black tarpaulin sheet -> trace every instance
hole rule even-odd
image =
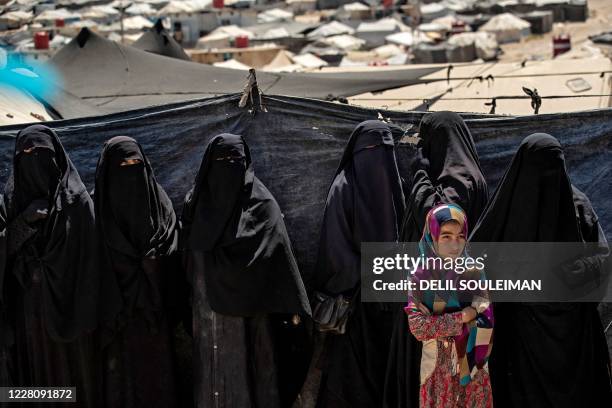
[[[238,108],[239,94],[186,103],[181,103],[97,117],[48,122],[58,133],[70,157],[78,169],[88,188],[92,188],[95,168],[103,143],[112,136],[125,135],[133,137],[142,145],[151,161],[158,179],[170,196],[179,212],[185,194],[191,186],[201,161],[205,146],[209,139],[222,132],[241,133],[250,145],[256,175],[264,182],[275,196],[284,214],[287,227],[303,274],[309,275],[316,254],[319,230],[327,191],[351,131],[360,121],[383,117],[408,130],[408,135],[415,131],[423,113],[383,111],[321,101],[287,97],[264,97],[263,101],[268,111],[252,113],[246,108]],[[466,114],[464,117],[476,140],[483,167],[492,191],[522,139],[533,132],[547,132],[557,137],[565,148],[568,166],[573,182],[590,197],[609,238],[612,238],[612,212],[609,205],[612,200],[612,108],[585,112],[517,117],[496,117]],[[23,126],[0,127],[0,184],[4,184],[10,171],[15,135]],[[411,177],[408,170],[414,147],[408,144],[399,144],[398,161],[402,177]]]
[[[248,75],[245,71],[223,68],[161,56],[110,41],[84,28],[74,39],[55,54],[49,62],[63,79],[62,88],[108,112],[115,112],[242,91]],[[423,82],[419,78],[430,73],[438,71],[440,67],[421,67],[391,71],[386,70],[364,73],[275,73],[259,72],[257,76],[259,86],[263,93],[323,99],[329,96],[344,97],[372,91],[383,90]]]

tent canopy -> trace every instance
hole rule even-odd
[[[243,72],[160,56],[110,41],[84,28],[76,38],[57,52],[49,62],[63,79],[62,86],[68,91],[109,112],[113,112],[242,91],[246,78]],[[443,69],[443,67],[419,67],[371,72],[366,75],[362,73],[258,73],[257,78],[261,90],[268,94],[279,94],[324,99],[330,97],[345,97],[365,92],[389,89],[421,82],[419,78],[430,73]]]

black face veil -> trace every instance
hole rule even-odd
[[[437,112],[424,116],[420,124],[419,134],[421,139],[420,145],[423,150],[423,156],[429,160],[430,166],[427,173],[434,191],[413,186],[413,190],[408,202],[408,210],[403,223],[403,235],[402,239],[407,241],[421,234],[426,213],[435,205],[441,203],[454,203],[460,205],[467,215],[469,222],[473,225],[479,218],[487,203],[488,197],[488,190],[471,133],[463,120],[458,114],[451,112]]]
[[[383,122],[372,120],[360,123],[352,133],[328,193],[320,238],[318,259],[313,283],[315,288],[331,294],[338,294],[355,288],[360,280],[360,242],[397,242],[399,235],[399,225],[404,213],[404,197],[394,151],[394,144],[390,128]]]
[[[576,220],[572,186],[566,171],[563,151],[558,141],[550,135],[539,133],[525,138],[520,146],[481,219],[473,231],[471,236],[473,241],[504,242],[578,242],[582,240]]]
[[[193,188],[187,195],[182,217],[184,228],[184,244],[187,250],[203,251],[205,260],[202,270],[193,273],[204,273],[208,299],[213,310],[220,313],[238,316],[249,316],[260,313],[311,313],[305,291],[279,206],[271,194],[254,173],[249,149],[241,135],[221,134],[212,139],[208,145]]]
[[[152,168],[140,145],[134,139],[124,136],[118,136],[107,141],[101,154],[96,170],[95,203],[97,217],[106,245],[123,254],[137,258],[166,254],[174,243],[174,233],[176,225],[176,217],[169,197],[157,182]]]

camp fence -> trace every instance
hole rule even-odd
[[[264,96],[253,104],[248,96],[246,107],[238,107],[242,95],[237,94],[86,118],[48,122],[57,131],[69,155],[89,189],[93,188],[94,175],[99,153],[104,142],[113,136],[126,135],[135,138],[143,147],[151,161],[159,181],[169,194],[178,213],[182,208],[183,198],[192,185],[208,141],[218,133],[229,132],[243,135],[251,149],[255,174],[268,186],[281,207],[301,270],[306,278],[310,275],[316,256],[319,232],[327,191],[351,131],[360,121],[383,118],[404,130],[395,133],[400,171],[403,177],[410,181],[410,161],[415,149],[410,137],[417,131],[423,112],[399,112],[361,108],[337,103],[290,97]],[[568,169],[573,182],[590,197],[608,237],[612,239],[612,108],[582,112],[514,117],[462,114],[476,140],[482,166],[492,191],[522,139],[532,133],[545,132],[557,137],[565,148]],[[0,128],[0,185],[4,185],[11,170],[15,135],[24,125]]]

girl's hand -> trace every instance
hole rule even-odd
[[[473,320],[477,317],[477,312],[475,308],[471,306],[468,306],[462,310],[462,321],[463,323],[467,323]]]

